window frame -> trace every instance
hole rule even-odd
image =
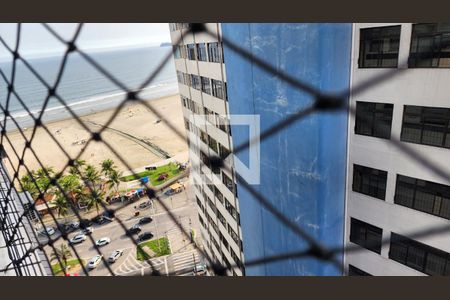
[[[391,138],[392,127],[393,117],[394,104],[390,103],[372,102],[360,101],[356,101],[356,109],[354,129],[354,133],[358,135],[368,136],[376,138],[387,139]],[[375,133],[375,125],[377,120],[380,125],[384,120],[376,117],[377,113],[383,113],[383,118],[390,117],[389,124],[389,132],[384,136],[378,133]],[[360,120],[358,122],[358,111],[359,113],[358,106],[362,110],[370,113],[371,121],[369,125],[367,120],[364,121]],[[362,123],[366,123],[366,127],[371,127],[371,133],[358,132],[358,129],[361,129],[361,127],[357,125]],[[377,105],[384,105],[383,111],[377,110]],[[390,107],[390,116],[386,116],[389,114],[389,108],[387,108],[387,112],[385,107]],[[367,109],[368,106],[373,106],[371,109]],[[363,108],[363,106],[367,106]],[[366,116],[367,118],[370,116]]]
[[[353,163],[353,168],[352,191],[378,199],[384,201],[386,200],[387,181],[388,173],[387,171],[382,170],[360,165]],[[385,174],[384,183],[384,191],[382,191],[382,197],[379,196],[380,188],[379,189],[380,181],[378,178],[377,185],[377,191],[376,195],[372,194],[369,192],[367,193],[363,191],[364,183],[364,177],[361,175],[365,175],[369,174],[369,182],[368,186],[370,187],[374,186],[370,183],[372,183],[373,176],[377,176]],[[356,176],[361,173],[360,187],[356,187]],[[380,174],[377,175],[373,174],[373,171],[378,171]],[[370,173],[367,171],[371,171]]]
[[[359,28],[359,38],[358,69],[373,69],[398,68],[398,64],[400,48],[401,30],[401,25],[391,25],[387,26],[383,26],[371,27]],[[398,39],[398,43],[397,56],[395,66],[382,66],[383,60],[378,57],[376,66],[368,66],[364,65],[365,60],[363,56],[366,52],[366,46],[364,42],[368,40],[363,38],[363,31],[376,30],[385,30],[391,28],[396,28],[397,26],[399,29]],[[381,51],[381,55],[385,54]],[[380,53],[376,54],[380,56]],[[380,40],[380,38],[377,39]]]
[[[417,36],[418,40],[416,44],[416,49],[419,50],[419,44],[420,38],[426,38],[428,37],[432,39],[432,45],[431,47],[433,51],[435,46],[435,37],[439,36],[442,45],[442,36],[447,34],[450,38],[450,29],[444,32],[440,32],[436,30],[441,23],[417,23],[412,25],[411,37],[410,46],[410,50],[408,58],[408,67],[413,69],[417,68],[421,69],[425,68],[436,69],[446,69],[450,68],[450,62],[448,66],[439,66],[439,61],[441,60],[442,46],[438,52],[438,61],[436,66],[432,66],[434,58],[435,59],[433,55],[431,57],[431,61],[430,66],[418,66],[418,62],[417,59],[413,58],[413,53],[412,51],[414,42],[414,38]],[[419,26],[423,26],[426,25],[435,25],[435,31],[430,33],[431,32],[419,34],[419,32],[415,37],[414,30]],[[430,53],[435,54],[434,50],[433,52]],[[416,53],[422,53],[420,52],[413,52]],[[450,50],[449,53],[450,56]]]
[[[350,219],[350,232],[349,241],[366,249],[375,253],[381,254],[383,229],[368,223],[352,217]],[[371,245],[369,241],[369,234],[379,235],[379,240],[377,245]],[[364,232],[358,232],[359,234],[363,233],[364,239],[361,241],[357,235],[356,237],[357,232],[355,231],[360,231],[364,229]],[[357,229],[356,226],[360,226]]]

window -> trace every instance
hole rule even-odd
[[[228,232],[232,238],[239,247],[240,244],[240,240],[238,236],[230,225],[229,223],[228,226]]]
[[[174,58],[177,59],[181,58],[181,53],[180,46],[173,46]]]
[[[201,89],[204,93],[211,94],[211,90],[210,79],[205,77],[201,77]]]
[[[349,265],[348,274],[348,276],[372,276],[372,275],[352,265]]]
[[[391,240],[390,245],[389,258],[402,264],[429,275],[450,275],[450,254],[446,252],[413,240],[395,233],[391,233]]]
[[[404,106],[403,123],[401,135],[401,141],[429,145],[439,147],[450,148],[450,109],[448,108],[427,107],[415,106]]]
[[[197,44],[197,59],[200,61],[207,61],[207,53],[206,44],[204,43],[201,43]]]
[[[382,229],[372,225],[356,219],[351,218],[350,241],[376,253],[380,254],[381,252]]]
[[[187,47],[187,58],[190,60],[194,60],[196,59],[195,50],[195,44],[189,44],[185,46]]]
[[[231,153],[227,148],[223,146],[219,143],[219,146],[220,158],[223,159],[227,158]]]
[[[217,216],[219,220],[223,225],[226,229],[227,228],[227,224],[225,219],[222,214],[221,214],[219,210],[217,210]]]
[[[380,170],[358,165],[354,164],[353,169],[353,191],[357,192],[377,198],[385,201],[386,186],[387,176],[387,172]]]
[[[216,186],[215,188],[214,186],[214,193],[216,197],[219,201],[219,202],[223,204],[224,203],[224,199],[223,195]]]
[[[360,68],[393,68],[397,67],[401,26],[389,26],[387,27],[365,28],[360,30],[360,42],[359,65]]]
[[[184,77],[183,81],[185,85],[190,86],[191,86],[191,76],[189,74],[183,73],[183,79]]]
[[[197,75],[193,75],[192,73],[191,78],[191,85],[194,89],[201,90],[201,88],[200,77]]]
[[[393,109],[393,104],[377,103],[367,102],[363,102],[357,101],[356,107],[355,134],[367,135],[381,138],[390,139],[391,132],[391,128]]]
[[[184,74],[182,72],[178,71],[177,72],[177,76],[178,82],[184,84]]]
[[[209,148],[213,150],[216,154],[217,153],[219,152],[218,148],[218,144],[216,140],[210,136],[208,134],[208,142]]]
[[[221,99],[226,100],[226,85],[224,82],[217,80],[211,79],[212,91],[212,95],[216,97]]]
[[[446,68],[450,67],[450,23],[430,23],[428,24],[414,24],[412,29],[411,46],[409,60],[409,68],[419,68],[423,67],[428,68]]]
[[[397,181],[394,202],[397,204],[438,216],[450,220],[450,186],[445,185],[418,179],[401,175],[397,175]]]
[[[222,48],[221,43],[215,42],[213,43],[209,43],[207,44],[208,50],[209,62],[215,62],[219,63],[223,62]]]
[[[222,171],[222,181],[227,188],[232,192],[233,192],[234,185],[232,180],[224,173]]]

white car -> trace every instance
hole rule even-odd
[[[56,233],[55,229],[52,227],[47,227],[41,230],[43,231],[39,232],[43,235],[52,235]]]
[[[111,242],[110,238],[106,237],[103,237],[96,241],[96,245],[99,246],[103,246],[109,244]]]
[[[108,261],[111,263],[113,263],[123,255],[123,250],[116,250],[109,256]]]
[[[101,255],[97,255],[93,257],[89,262],[87,266],[89,269],[93,269],[97,267],[100,263],[102,259],[103,256]]]
[[[80,223],[75,221],[68,224],[68,225],[75,229],[79,228],[80,224]]]
[[[86,235],[82,234],[79,234],[75,236],[71,239],[70,240],[70,244],[78,244],[83,242],[87,239]]]

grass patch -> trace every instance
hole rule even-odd
[[[150,181],[153,186],[159,185],[163,183],[177,175],[180,174],[180,171],[177,164],[173,163],[169,163],[169,164],[157,167],[155,170],[147,170],[139,173],[121,177],[120,180],[126,182],[139,179],[148,176]],[[168,173],[168,177],[164,180],[158,180],[159,176],[164,173]]]
[[[51,265],[53,271],[55,275],[64,275],[63,272],[63,270],[60,265],[58,261],[57,263]],[[77,259],[72,259],[67,261],[67,266],[70,266],[72,270],[73,268],[73,267],[84,264],[84,262],[82,259],[81,261]],[[63,264],[64,264],[64,262],[60,262]],[[67,270],[70,271],[70,270],[71,269]]]
[[[137,260],[143,261],[148,259],[151,258],[147,253],[143,251],[144,246],[145,247],[149,247],[155,254],[155,258],[156,257],[167,255],[171,253],[170,247],[169,246],[169,242],[167,237],[162,238],[141,243],[137,246],[137,250],[136,255]],[[158,242],[159,240],[159,244],[158,246]]]

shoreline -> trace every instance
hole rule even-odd
[[[118,106],[111,108],[106,108],[93,112],[89,112],[85,114],[77,114],[77,116],[81,119],[96,115],[102,113],[112,112],[117,109]],[[56,123],[70,120],[74,120],[76,118],[69,114],[69,116],[60,118],[60,119],[51,120],[47,122],[43,122],[45,126],[50,126]],[[174,92],[176,93],[160,96],[156,96],[158,97],[143,100],[142,102],[149,103],[153,101],[176,96],[180,96],[178,92]],[[9,134],[15,134],[19,133],[19,128],[15,128],[11,130],[7,130],[5,131]],[[122,109],[125,109],[127,106],[135,104],[139,104],[141,102],[127,102]],[[32,127],[22,127],[22,131],[25,128],[28,130],[32,129]],[[9,122],[13,122],[10,119]]]
[[[53,166],[56,172],[62,171],[68,162],[68,158],[51,137],[49,133],[54,137],[71,158],[77,157],[82,150],[84,152],[79,158],[99,168],[101,161],[108,158],[112,158],[121,172],[130,170],[115,154],[114,151],[127,162],[131,169],[139,168],[159,161],[163,159],[152,151],[146,144],[155,145],[168,153],[172,157],[176,156],[188,159],[188,148],[185,138],[182,139],[144,105],[140,102],[127,102],[117,114],[114,119],[102,133],[102,138],[115,150],[111,151],[103,142],[86,142],[91,138],[91,134],[82,127],[75,118],[71,117],[52,121],[44,122],[49,132],[48,134],[41,126],[36,129],[35,137],[32,142],[32,148],[44,166]],[[151,104],[155,111],[162,115],[180,131],[185,133],[182,105],[178,93],[161,97],[143,100],[143,102]],[[84,125],[91,131],[95,132],[98,128],[106,123],[117,108],[115,107],[78,116]],[[25,146],[25,141],[17,128],[6,133],[17,153],[21,154]],[[15,156],[8,141],[5,141],[4,146],[6,152],[12,161],[12,166],[7,158],[5,163],[9,173],[13,174],[18,165],[18,160]],[[31,170],[40,169],[40,164],[30,150],[26,150],[24,161],[26,166]],[[33,129],[32,127],[22,132],[28,140],[31,136]],[[19,173],[21,177],[27,171],[23,166]]]

